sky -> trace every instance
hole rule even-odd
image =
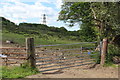
[[[63,5],[62,0],[0,0],[0,16],[4,17],[17,24],[24,22],[29,23],[35,23],[42,24],[43,13],[44,14],[46,14],[47,22],[46,24],[49,26],[61,27],[65,27],[66,29],[70,31],[79,30],[79,26],[77,25],[73,27],[67,27],[69,26],[64,23],[65,22],[60,21],[56,21],[58,20],[59,13],[61,9],[61,7],[62,3]]]

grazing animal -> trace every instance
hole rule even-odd
[[[13,41],[7,40],[6,41],[7,44],[14,43]]]

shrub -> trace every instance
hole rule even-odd
[[[109,44],[108,47],[108,53],[106,59],[106,63],[110,63],[111,61],[113,64],[113,57],[118,56],[120,56],[120,47],[116,46],[118,45]]]

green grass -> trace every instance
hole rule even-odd
[[[23,78],[27,76],[32,75],[37,73],[37,70],[33,69],[29,67],[21,67],[17,66],[11,67],[4,67],[6,66],[2,67],[2,78]]]
[[[12,33],[8,32],[9,33],[6,32],[2,33],[2,39],[4,43],[6,40],[11,40],[15,42],[16,43],[23,45],[25,44],[25,38],[30,37],[29,35],[25,36],[26,35]],[[40,44],[46,44],[44,45],[51,44],[61,44],[70,43],[74,43],[75,41],[61,40],[57,38],[53,37],[54,38],[50,38],[48,39],[39,37],[34,35],[35,36],[30,36],[33,37],[35,40],[35,45]]]
[[[98,51],[94,52],[92,52],[90,56],[92,59],[95,59],[95,62],[99,64],[100,62],[100,52]]]
[[[120,67],[120,65],[117,64],[117,65],[112,62],[108,62],[106,63],[102,66],[107,67],[112,67],[117,68],[115,67]]]
[[[81,47],[83,47],[83,49],[87,47],[95,47],[95,44],[94,43],[87,43],[87,44],[72,44],[72,45],[47,46],[43,48],[47,48],[47,49],[75,49],[75,48],[80,48],[81,51]],[[67,43],[67,42],[65,43],[64,44],[71,44],[71,43]],[[73,42],[73,43],[80,43],[80,42]],[[54,44],[51,44],[51,45],[54,45]],[[91,48],[90,50],[92,50]],[[60,43],[63,44],[63,43]],[[82,43],[82,42],[81,43]]]
[[[65,39],[63,40],[56,37],[51,37],[47,39],[46,38],[33,35],[32,37],[33,37],[35,41],[34,40],[35,43],[33,44],[38,45],[46,45],[50,44],[48,45],[59,44],[65,44],[76,43],[80,43],[80,41],[73,41]],[[11,40],[16,43],[20,45],[25,45],[25,38],[29,37],[30,35],[25,36],[27,35],[18,34],[7,32],[3,32],[2,35],[2,41],[5,42],[7,40]],[[72,47],[78,47],[82,46],[84,45],[83,44],[79,44],[77,45],[69,45]],[[88,44],[84,44],[85,47],[86,46],[89,47],[87,46],[92,46],[95,44],[90,44],[92,43]],[[62,47],[64,48],[64,46],[59,46]],[[67,48],[70,46],[66,46]]]
[[[49,39],[42,38],[34,37],[35,41],[35,45],[47,45],[51,44],[49,45],[58,44],[65,44],[72,43],[76,43],[76,41],[73,41],[63,40],[56,38],[56,40],[54,36],[52,40],[51,38]]]
[[[11,33],[2,33],[2,41],[5,42],[6,40],[10,40],[16,43],[21,45],[25,44],[25,36],[23,35]]]

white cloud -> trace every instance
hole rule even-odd
[[[33,22],[33,21],[37,23],[38,23],[42,22],[42,15],[45,14],[47,15],[47,24],[51,26],[63,26],[65,25],[60,22],[57,22],[57,19],[59,14],[58,14],[60,10],[62,4],[62,0],[38,0],[32,1],[34,0],[28,0],[31,1],[35,2],[32,4],[25,3],[23,3],[28,1],[26,0],[5,0],[5,2],[2,2],[2,7],[0,7],[0,16],[1,16],[5,17],[13,22],[15,22],[17,24],[23,22]],[[49,6],[49,7],[45,5],[42,4],[42,2],[50,4],[54,5],[53,6]],[[36,18],[36,20],[32,20],[34,19]],[[40,20],[37,20],[38,19]]]
[[[60,9],[62,4],[62,0],[56,0],[56,2],[55,3],[57,8]]]
[[[35,2],[35,4],[33,5],[26,4],[21,2],[16,2],[18,1],[14,2],[16,4],[11,4],[6,2],[6,3],[3,4],[10,4],[8,5],[4,5],[2,6],[4,7],[0,8],[1,12],[0,10],[0,15],[1,15],[10,19],[15,18],[19,19],[22,18],[26,19],[27,18],[36,18],[41,17],[42,14],[47,12],[48,15],[54,15],[52,14],[57,12],[52,8],[51,7],[47,7],[43,5],[39,2]]]
[[[49,0],[37,0],[39,1],[35,1],[39,3],[43,2],[47,3],[51,3],[51,1]]]

